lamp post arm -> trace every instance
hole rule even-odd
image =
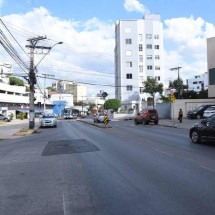
[[[48,51],[40,60],[34,68],[35,69],[41,62],[46,56],[49,52],[50,54],[51,49],[55,46],[59,44],[62,44],[64,42],[57,42],[59,43],[55,43],[52,47],[50,47]]]

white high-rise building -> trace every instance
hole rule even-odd
[[[142,92],[143,88],[143,81],[147,80],[147,77],[155,77],[158,81],[163,82],[163,25],[160,20],[160,15],[151,14],[149,15],[145,15],[143,19],[133,20],[120,20],[116,23],[115,32],[115,39],[116,43],[115,48],[115,94],[116,98],[123,102],[124,101],[141,101],[146,99],[146,94]]]

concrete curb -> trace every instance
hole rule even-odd
[[[79,119],[77,120],[75,121],[78,121],[83,122],[87,124],[89,124],[96,127],[103,128],[112,128],[112,126],[107,125],[106,127],[102,122],[101,124],[88,121]]]

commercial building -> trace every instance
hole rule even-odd
[[[59,92],[60,92],[73,95],[73,98],[74,102],[78,102],[86,100],[86,86],[82,84],[78,84],[70,81],[57,81],[59,82],[54,82],[51,86]]]
[[[138,105],[141,105],[141,100],[146,100],[147,96],[143,91],[143,81],[147,80],[147,77],[155,77],[158,81],[163,82],[163,25],[160,20],[160,15],[154,14],[146,15],[142,19],[134,20],[121,20],[117,21],[115,28],[115,97],[122,102],[127,102],[136,101],[135,109],[139,109]]]
[[[208,73],[208,97],[211,98],[215,98],[215,37],[212,37],[207,39],[207,57]]]

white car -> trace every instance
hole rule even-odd
[[[57,120],[55,116],[53,115],[55,114],[45,114],[47,115],[43,115],[40,120],[40,127],[55,127],[56,129],[57,125]]]
[[[105,117],[104,113],[99,113],[95,115],[94,118],[94,122],[97,123],[105,121],[104,120],[104,115]]]
[[[215,106],[211,106],[205,110],[203,116],[205,118],[212,116],[214,113],[215,115]]]

